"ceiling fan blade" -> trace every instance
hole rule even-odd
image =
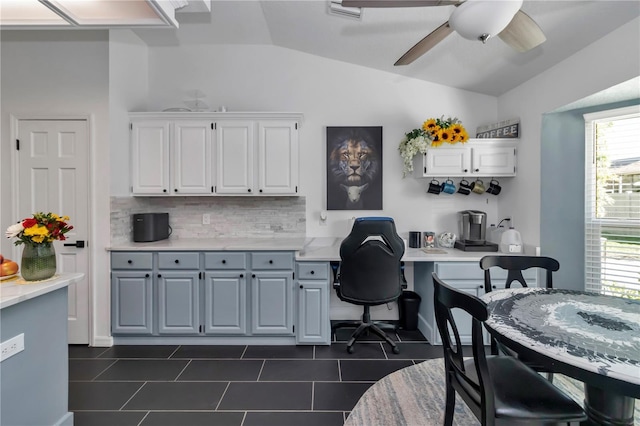
[[[440,6],[445,5],[456,5],[462,2],[459,0],[342,0],[342,6],[347,7],[376,8],[412,7]]]
[[[497,35],[508,45],[519,52],[525,52],[534,48],[546,41],[546,37],[536,22],[523,11],[519,10],[511,21],[503,31]]]
[[[396,66],[403,65],[408,65],[424,54],[454,31],[449,26],[448,20],[447,21],[425,37],[404,54],[394,65]]]

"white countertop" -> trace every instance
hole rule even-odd
[[[19,284],[19,282],[25,282],[19,276],[13,279],[8,279],[0,282],[0,309],[15,305],[22,302],[67,286],[71,283],[80,279],[85,275],[82,273],[66,273],[55,275],[52,279],[31,283]]]
[[[108,251],[206,251],[210,250],[247,251],[255,250],[259,251],[266,250],[285,250],[294,251],[301,250],[305,244],[305,238],[299,238],[195,238],[184,239],[172,238],[155,242],[143,243],[130,243],[117,246],[109,247]]]
[[[339,250],[343,237],[316,237],[314,238],[253,238],[169,239],[147,243],[130,243],[108,248],[109,251],[222,251],[266,251],[273,250],[296,251],[296,260],[303,261],[333,261],[340,260]],[[456,249],[437,248],[430,252],[426,252],[421,249],[407,247],[402,260],[406,262],[463,261],[478,261],[483,257],[490,254],[502,255],[504,253],[494,252],[467,252]]]

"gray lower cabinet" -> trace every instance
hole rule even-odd
[[[330,344],[329,295],[329,262],[298,262],[297,267],[297,320],[296,343],[301,344]]]
[[[237,335],[246,335],[247,299],[246,271],[206,271],[204,275],[205,279],[204,284],[204,334]]]
[[[112,282],[111,309],[112,323],[112,334],[152,334],[152,326],[153,313],[152,304],[152,285],[151,270],[148,271],[113,271],[111,280]]]
[[[294,252],[226,252],[115,252],[111,253],[112,273],[112,335],[186,336],[209,335],[246,336],[250,335],[271,336],[292,336],[294,332],[293,320],[294,306],[293,278]]]

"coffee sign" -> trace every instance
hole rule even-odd
[[[478,127],[476,133],[476,138],[519,138],[519,126],[520,124],[519,119],[512,119],[493,124]]]

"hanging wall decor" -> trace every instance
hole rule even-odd
[[[382,126],[374,127],[327,127],[327,210],[382,210]]]

